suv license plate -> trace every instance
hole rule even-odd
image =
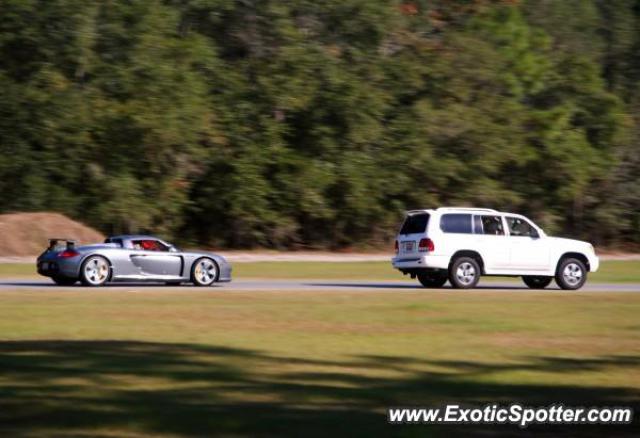
[[[405,241],[407,242],[403,242],[404,246],[404,251],[407,252],[413,252],[414,250],[414,248],[415,242],[411,241]]]

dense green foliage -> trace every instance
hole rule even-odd
[[[151,231],[203,244],[223,246],[337,246],[380,243],[394,233],[403,210],[444,205],[487,206],[529,214],[549,231],[585,237],[600,243],[640,241],[640,15],[640,5],[631,0],[432,1],[336,0],[164,0],[86,2],[81,0],[0,0],[0,211],[59,210],[108,232]]]

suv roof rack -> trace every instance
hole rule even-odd
[[[460,210],[469,211],[480,211],[497,213],[497,211],[493,209],[485,208],[462,207],[440,207],[436,210],[439,211],[462,211]]]

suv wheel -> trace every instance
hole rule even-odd
[[[536,289],[543,289],[547,287],[552,281],[553,277],[541,276],[523,276],[522,278],[524,282],[529,288]]]
[[[583,262],[574,258],[566,258],[561,260],[558,266],[555,277],[558,286],[566,290],[575,290],[581,288],[587,280],[587,271]]]
[[[481,272],[480,267],[477,261],[470,257],[461,257],[454,260],[449,269],[449,281],[454,288],[467,289],[474,288],[477,284],[479,280]]]
[[[440,288],[445,284],[447,280],[447,276],[445,272],[426,272],[422,273],[418,273],[417,277],[420,283],[426,288]]]

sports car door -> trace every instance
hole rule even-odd
[[[169,252],[160,242],[153,240],[143,240],[132,242],[137,250],[132,251],[130,255],[131,261],[134,265],[140,269],[141,274],[152,277],[164,277],[168,276],[177,277],[181,275],[183,260],[179,253]]]

